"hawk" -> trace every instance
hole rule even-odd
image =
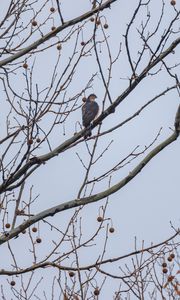
[[[84,127],[87,128],[88,128],[84,136],[85,139],[91,136],[91,129],[87,127],[90,127],[92,121],[97,117],[99,110],[99,106],[95,100],[98,97],[94,94],[90,94],[86,100],[85,101],[84,105],[82,107],[82,122]]]

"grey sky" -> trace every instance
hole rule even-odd
[[[157,243],[169,237],[173,232],[170,225],[170,220],[176,229],[179,225],[179,155],[180,141],[177,140],[154,158],[134,179],[118,192],[110,196],[106,213],[106,218],[111,218],[116,232],[109,237],[105,258],[122,255],[134,250],[134,237],[137,237],[139,247],[141,247],[141,241],[145,240],[145,246],[149,246],[151,242]],[[90,178],[97,176],[109,169],[139,145],[138,151],[141,151],[153,141],[162,126],[162,131],[157,141],[150,149],[168,137],[172,132],[175,114],[179,103],[177,90],[173,90],[146,108],[140,115],[130,122],[109,134],[101,137],[98,143],[96,157],[105,149],[112,140],[112,144],[95,166],[91,173]],[[33,184],[33,197],[39,194],[38,198],[32,206],[32,213],[34,214],[63,202],[76,198],[85,173],[82,165],[77,157],[76,151],[86,163],[89,158],[84,142],[49,161],[35,172],[28,180],[24,197],[24,202],[29,196],[29,189]],[[116,2],[111,8],[103,12],[102,22],[105,23],[105,17],[109,26],[107,30],[109,37],[109,42],[113,57],[117,54],[121,42],[122,50],[118,61],[113,67],[111,83],[109,90],[113,101],[128,87],[128,79],[131,73],[125,52],[124,37],[126,26],[136,6],[138,1],[126,1],[123,5],[121,0]],[[107,117],[102,124],[102,132],[116,125],[131,115],[149,100],[176,82],[164,70],[159,75],[150,76],[142,81],[139,85],[116,110],[116,113]],[[105,91],[93,51],[92,55],[85,58],[80,62],[70,86],[66,91],[66,100],[75,95],[83,89],[92,74],[98,73],[88,93],[96,92],[101,109]],[[38,53],[35,60],[33,84],[38,84],[40,89],[45,88],[48,84],[58,54],[55,46],[44,52]],[[81,122],[81,109],[75,111],[65,124],[65,137],[62,126],[57,126],[50,137],[51,147],[55,147],[74,134],[77,120]],[[104,204],[105,200],[87,206],[82,211],[84,237],[90,236],[98,225],[96,219],[99,213],[99,207]],[[66,21],[79,15],[90,9],[90,0],[64,1],[62,1],[62,12]],[[32,262],[32,257],[22,258],[29,246],[23,235],[11,242],[21,266],[28,267]],[[136,31],[145,17],[145,10],[142,10],[133,28],[130,41],[130,46],[134,60],[137,60],[137,51],[143,46]],[[104,238],[103,233],[94,249],[86,248],[81,254],[81,265],[93,263],[99,254]],[[163,20],[159,31],[154,37],[151,46],[155,48],[157,42],[172,17],[174,13],[169,1],[165,1],[165,10]],[[37,251],[39,257],[45,257],[47,248],[51,249],[51,231],[42,225],[40,225],[43,242]],[[59,75],[65,66],[73,50],[74,38],[68,42],[62,45],[62,52],[58,69]],[[143,157],[143,155],[138,158],[112,175],[111,184],[113,185],[129,173]],[[47,219],[56,226],[64,230],[73,211],[67,211]],[[160,14],[161,0],[151,0],[150,10],[152,19],[149,26],[149,30],[153,29]],[[20,68],[11,81],[20,96],[25,91],[25,79]],[[105,75],[107,76],[108,60],[108,55],[104,45],[98,46],[99,54]],[[1,112],[1,139],[5,133],[5,113],[7,109],[6,98],[2,92],[1,100],[3,109]],[[86,41],[91,36],[94,23],[89,22],[81,34],[78,43],[81,50],[80,40]],[[9,256],[5,260],[7,248],[4,244],[0,250],[0,255],[4,258],[1,268],[10,269],[10,261]],[[100,299],[112,299],[111,282],[108,282]],[[108,178],[95,186],[93,194],[108,188]],[[178,61],[178,48],[174,54],[169,55],[166,61],[170,66]],[[39,270],[37,277],[43,276],[46,283],[51,277],[51,271]],[[46,131],[50,126],[52,118],[47,116],[41,123],[42,128]],[[48,152],[48,144],[36,151],[37,156]],[[65,32],[47,42],[47,46],[65,36]],[[140,66],[138,72],[143,70],[148,54]],[[50,24],[43,29],[47,33],[52,25]],[[29,66],[33,63],[34,57],[28,59]],[[9,294],[8,290],[9,286],[5,284],[5,293]],[[81,96],[78,101],[78,105],[82,105]],[[57,18],[54,23],[58,26],[59,19]],[[178,30],[177,22],[173,29]],[[6,281],[7,277],[3,277],[2,283]],[[48,294],[48,288],[42,287]],[[171,38],[165,47],[170,45]],[[175,71],[179,75],[179,67]],[[102,39],[102,33],[97,38]],[[108,99],[105,107],[109,105]],[[97,132],[96,127],[92,133]],[[89,142],[91,148],[93,141]],[[153,71],[159,69],[155,67]],[[3,87],[1,82],[1,92]]]

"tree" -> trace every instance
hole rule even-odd
[[[0,237],[1,251],[1,299],[105,299],[108,294],[108,299],[173,299],[178,299],[180,294],[179,273],[179,229],[172,223],[172,233],[170,237],[148,246],[143,243],[139,246],[135,238],[135,248],[122,255],[118,245],[120,237],[114,225],[114,215],[110,216],[110,205],[123,214],[130,220],[131,212],[123,209],[123,199],[115,201],[114,196],[119,197],[121,189],[126,186],[132,189],[130,182],[143,180],[144,170],[156,156],[157,168],[161,166],[160,159],[163,152],[167,157],[175,155],[174,144],[177,144],[180,130],[180,108],[179,104],[180,86],[178,74],[179,62],[178,48],[180,43],[179,32],[179,4],[175,1],[139,0],[124,4],[121,0],[81,1],[52,1],[12,0],[2,2],[1,23],[1,62],[1,133],[0,137],[1,149],[1,209],[2,233]],[[87,129],[82,127],[81,116],[81,108],[88,95],[93,92],[97,94],[101,109],[99,115],[91,125],[93,136],[83,139]],[[172,143],[171,154],[166,153]],[[150,205],[146,204],[147,211]],[[178,187],[175,191],[177,197]]]

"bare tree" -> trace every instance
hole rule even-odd
[[[180,34],[179,21],[179,4],[174,0],[139,0],[128,3],[118,0],[83,0],[71,1],[3,0],[2,5],[0,27],[1,45],[0,49],[1,109],[0,134],[1,154],[0,165],[1,169],[0,202],[2,228],[0,237],[1,251],[1,299],[8,299],[142,299],[180,299],[180,282],[179,229],[171,223],[172,235],[165,240],[145,246],[144,241],[140,246],[135,238],[135,248],[123,255],[115,256],[112,251],[110,239],[114,235],[114,245],[118,245],[118,235],[113,224],[113,217],[109,216],[108,208],[113,196],[137,176],[155,156],[159,157],[163,150],[178,139],[180,131],[180,108],[179,104],[180,84],[178,75]],[[83,128],[81,120],[82,106],[90,93],[96,93],[100,109],[99,115],[87,128]],[[167,122],[166,132],[159,126],[154,134],[153,123],[156,117],[161,125],[163,112],[163,99],[167,99],[172,112],[171,125]],[[131,140],[136,132],[142,139],[136,124],[146,111],[150,113],[151,123],[148,118],[143,121],[145,140]],[[89,218],[89,204],[94,205],[94,211]],[[93,134],[88,138],[86,134],[90,128]],[[173,112],[172,101],[173,97],[176,101]],[[157,116],[155,103],[160,107]],[[122,136],[126,143],[126,148],[122,144]],[[150,123],[152,131],[148,136]]]

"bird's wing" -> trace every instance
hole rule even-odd
[[[94,120],[98,113],[99,109],[99,108],[98,104],[94,101],[93,102],[91,101],[92,102],[87,102],[83,105],[82,110],[82,117],[83,125],[84,127],[88,127],[93,120]]]

